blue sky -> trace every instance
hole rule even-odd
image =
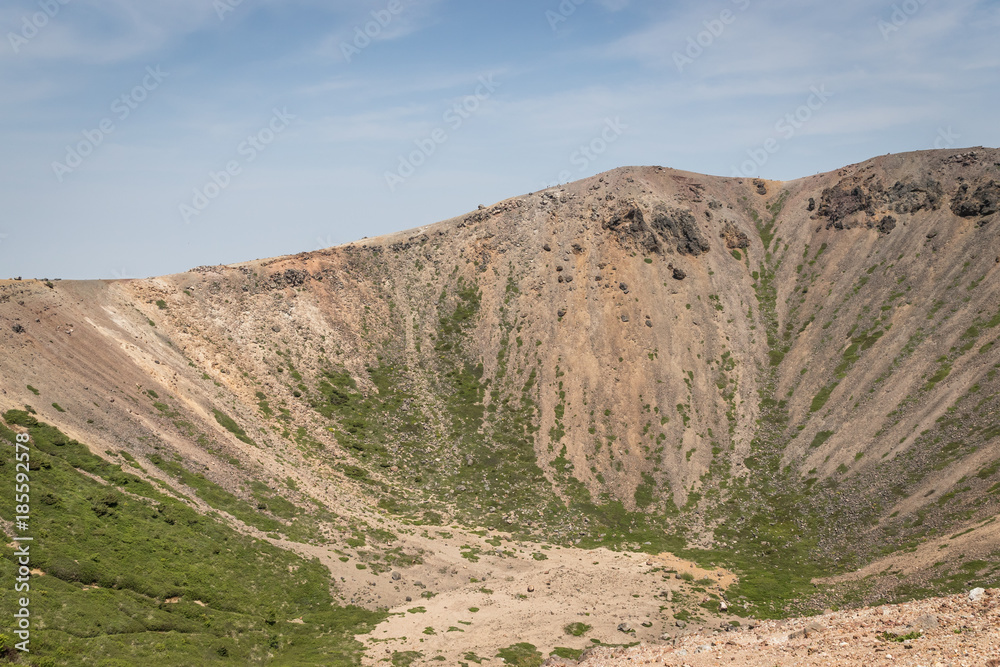
[[[713,174],[789,179],[825,171],[889,152],[1000,143],[1000,47],[1000,2],[981,0],[794,2],[783,0],[724,0],[670,3],[634,0],[490,1],[424,0],[7,0],[0,9],[0,276],[83,278],[141,277],[309,250],[435,222],[502,199],[625,165],[659,165]]]

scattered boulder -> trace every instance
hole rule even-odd
[[[398,572],[392,572],[391,576],[392,580],[397,581],[401,580],[401,574]]]
[[[682,281],[686,278],[687,274],[682,269],[674,267],[672,271],[672,276],[675,280]]]
[[[624,294],[628,294],[629,292],[629,288],[628,284],[624,282],[620,282],[619,284],[619,288]]]
[[[761,195],[765,195],[768,193],[765,182],[759,179],[754,179],[753,183],[756,189],[757,194]]]
[[[17,334],[23,333],[26,331],[24,327],[20,324],[14,324],[12,327],[13,332]]]
[[[908,626],[914,630],[924,632],[933,629],[939,628],[939,622],[937,616],[929,614],[923,615],[917,618]]]
[[[308,271],[290,268],[281,273],[276,273],[271,276],[271,284],[274,288],[295,287],[303,285],[311,276]]]
[[[887,215],[880,220],[876,226],[878,231],[883,234],[889,234],[896,226],[896,220],[892,215]]]
[[[549,252],[552,250],[550,244],[547,243],[542,246],[542,247],[544,251]]]
[[[633,632],[633,628],[630,624],[626,622],[621,622],[623,623],[618,624],[617,629],[620,632],[625,633],[629,633]]]
[[[557,316],[560,318],[564,317],[567,313],[567,308],[563,307],[564,308],[560,308],[557,312]]]
[[[810,212],[814,211],[816,207],[816,203],[814,198],[810,197],[808,200],[807,211]]]
[[[985,593],[985,589],[981,587],[973,588],[969,593],[968,598],[971,602],[976,602],[980,600],[984,597]]]
[[[621,322],[626,323],[630,321],[630,317],[626,314],[622,314],[621,317]]]

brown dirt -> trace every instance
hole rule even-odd
[[[731,664],[749,667],[814,666],[872,667],[878,665],[938,667],[997,667],[1000,663],[1000,589],[989,589],[983,598],[974,603],[964,594],[900,604],[829,613],[810,618],[762,622],[755,627],[734,632],[689,634],[663,645],[650,644],[628,649],[596,649],[579,664],[585,667],[615,667],[629,665],[662,665],[701,667]],[[901,637],[914,632],[920,633],[919,637],[904,642],[889,640],[885,634]]]

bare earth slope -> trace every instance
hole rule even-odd
[[[1000,150],[977,148],[886,156],[790,183],[711,177],[657,167],[629,168],[506,201],[439,224],[316,252],[143,280],[45,283],[30,280],[0,282],[0,411],[31,407],[38,416],[103,457],[176,492],[202,514],[213,510],[230,526],[321,562],[331,570],[333,590],[342,601],[396,612],[371,637],[398,639],[388,648],[456,660],[470,650],[486,657],[522,639],[554,649],[565,625],[580,619],[605,643],[655,639],[680,617],[718,625],[720,611],[761,618],[932,595],[998,581],[1000,537],[995,519],[1000,498]],[[641,554],[673,552],[707,567],[725,566],[740,577],[729,589],[675,578],[677,567],[647,565]],[[551,624],[519,610],[548,588],[559,567],[574,581],[551,600]],[[489,608],[482,596],[503,607],[476,633],[466,626]],[[614,574],[604,568],[626,553],[643,567]],[[602,594],[585,596],[588,581],[601,582]],[[450,620],[456,607],[484,610]],[[634,626],[627,638],[616,629],[622,620]]]

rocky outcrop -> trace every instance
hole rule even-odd
[[[657,236],[646,221],[642,210],[635,201],[627,201],[608,219],[603,223],[602,227],[613,233],[622,245],[634,245],[647,252],[661,252],[661,245]]]
[[[1000,204],[1000,184],[992,180],[987,183],[981,184],[970,194],[971,186],[966,183],[962,183],[953,199],[951,210],[960,217],[982,217],[996,213]]]
[[[888,203],[897,214],[911,214],[923,210],[937,210],[943,197],[942,185],[937,181],[928,177],[917,181],[898,181],[888,189],[887,194]]]
[[[855,226],[850,219],[855,214],[862,213],[869,216],[874,215],[876,209],[875,200],[870,189],[859,184],[846,183],[842,181],[833,187],[825,189],[822,193],[817,213],[819,217],[828,218],[827,228],[849,229]]]
[[[655,211],[651,227],[665,240],[669,240],[679,254],[697,256],[710,250],[710,246],[706,240],[702,238],[695,219],[691,212],[685,209],[669,209],[661,205]]]
[[[750,246],[750,241],[748,235],[740,230],[731,222],[727,222],[722,232],[720,232],[720,238],[725,239],[727,249],[744,249]]]
[[[657,206],[647,222],[647,216],[636,202],[629,200],[602,224],[603,228],[612,232],[622,244],[637,247],[646,252],[662,253],[675,251],[680,254],[697,256],[709,250],[711,245],[702,237],[696,220],[690,210],[667,207],[661,204]]]

